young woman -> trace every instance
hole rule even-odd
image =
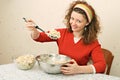
[[[67,67],[62,66],[61,69],[62,73],[65,74],[72,74],[89,73],[104,73],[106,66],[106,65],[103,53],[101,49],[101,46],[99,42],[98,41],[97,36],[100,31],[99,20],[98,22],[97,16],[93,8],[88,3],[84,1],[79,1],[79,0],[77,1],[73,1],[73,2],[70,6],[66,14],[65,19],[66,28],[56,29],[60,34],[60,38],[56,39],[52,39],[49,35],[43,32],[39,32],[34,26],[34,22],[32,20],[28,20],[27,23],[27,27],[31,32],[31,37],[36,41],[41,42],[45,42],[56,41],[57,45],[58,45],[59,53],[60,54],[66,55],[72,58],[71,62],[66,64]],[[87,65],[89,58],[91,58],[93,62],[93,64]]]

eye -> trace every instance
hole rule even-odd
[[[79,20],[76,21],[79,23],[81,23],[81,21]]]
[[[69,19],[74,20],[74,18],[72,17]]]

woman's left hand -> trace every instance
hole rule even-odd
[[[76,61],[72,59],[69,63],[65,64],[66,65],[61,67],[61,72],[64,74],[75,74],[79,73],[79,66]]]

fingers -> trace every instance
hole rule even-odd
[[[27,26],[35,26],[35,23],[30,19],[31,20],[27,20],[26,25]]]
[[[35,22],[31,19],[27,19],[29,20],[25,19],[23,19],[27,22]]]
[[[70,69],[67,67],[61,67],[61,72],[64,74],[70,74]]]
[[[79,65],[77,64],[75,60],[72,59],[70,62],[61,67],[61,72],[64,74],[74,74],[78,73],[78,69],[77,69]]]
[[[70,62],[70,63],[74,64],[72,63],[76,63],[77,62],[73,59],[71,59]]]
[[[65,70],[61,70],[63,74],[71,74],[70,71]]]
[[[61,70],[62,73],[66,75],[67,75],[70,74],[68,75],[72,74],[76,74],[76,72],[70,67],[62,67]]]
[[[71,64],[78,65],[76,61],[74,59],[70,60],[69,64],[70,63]]]
[[[71,72],[72,68],[72,65],[74,64],[67,63],[69,64],[65,64],[65,65],[61,67],[61,70],[63,74],[67,74]]]
[[[27,26],[27,29],[30,31],[37,31],[37,29],[35,27],[31,26]]]
[[[35,22],[34,24],[33,20],[29,19],[31,20],[27,20],[26,25],[26,26],[28,29],[28,30],[32,31],[36,31],[37,29],[35,27]]]
[[[62,66],[63,67],[70,67],[78,65],[74,59],[71,59],[73,60],[69,60],[71,61],[67,63]]]

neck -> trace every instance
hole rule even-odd
[[[82,31],[80,32],[73,32],[74,37],[78,38],[82,37]]]

